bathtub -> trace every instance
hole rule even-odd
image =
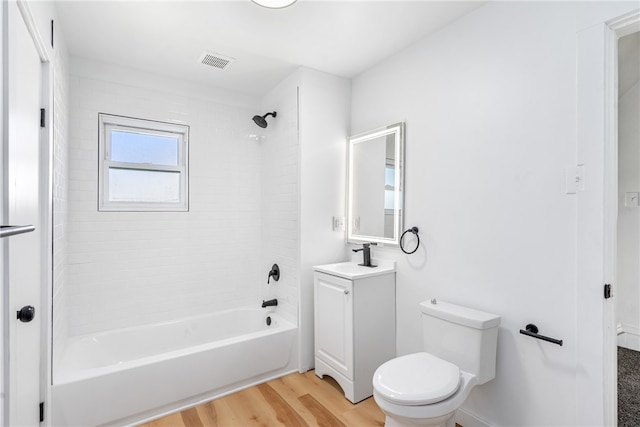
[[[239,390],[258,383],[296,371],[296,326],[273,312],[268,314],[265,309],[242,308],[172,322],[112,331],[69,339],[53,368],[54,373],[51,394],[51,425],[131,425]]]

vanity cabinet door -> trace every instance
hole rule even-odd
[[[353,380],[353,289],[353,281],[321,273],[315,273],[315,351],[316,355],[346,377]]]

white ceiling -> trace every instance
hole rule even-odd
[[[102,61],[207,84],[257,96],[263,95],[299,66],[303,66],[350,78],[485,3],[478,1],[334,1],[300,0],[290,8],[274,10],[257,6],[249,0],[170,1],[56,0],[60,23],[70,55]],[[202,51],[209,51],[237,59],[223,71],[198,63]]]

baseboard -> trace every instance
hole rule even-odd
[[[460,408],[456,411],[455,418],[455,422],[463,427],[491,427],[491,425],[477,416],[462,408]]]
[[[639,327],[624,323],[620,323],[618,324],[617,325],[617,332],[618,334],[625,333],[629,333],[635,335],[640,335],[640,329]]]
[[[640,351],[640,335],[637,335],[629,333],[624,332],[619,334],[617,338],[617,346],[636,351]]]
[[[626,324],[622,323],[617,325],[617,345],[621,347],[636,351],[640,351],[640,328]]]

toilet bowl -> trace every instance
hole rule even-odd
[[[455,425],[453,416],[458,407],[464,402],[470,391],[477,383],[475,375],[462,371],[456,365],[438,358],[428,353],[423,352],[411,354],[394,359],[381,365],[375,373],[373,381],[374,391],[374,399],[386,416],[385,426],[431,426],[450,425],[446,422],[451,420],[451,426]]]
[[[491,380],[495,377],[495,362],[498,326],[500,322],[500,316],[434,300],[420,303],[422,312],[423,342],[425,351],[401,356],[384,363],[375,371],[373,379],[374,398],[379,407],[386,415],[385,426],[455,426],[454,413],[464,402],[473,387]]]

